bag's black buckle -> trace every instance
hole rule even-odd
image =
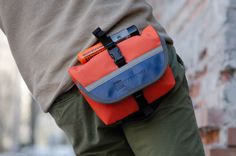
[[[125,58],[124,57],[119,49],[116,45],[112,40],[111,38],[107,36],[105,32],[100,28],[98,27],[93,33],[103,45],[108,51],[110,56],[111,56],[117,66],[120,67],[126,64]]]
[[[115,63],[118,67],[121,67],[126,64],[125,58],[124,57],[121,53],[118,47],[116,47],[110,50],[109,51],[110,56],[112,57]]]

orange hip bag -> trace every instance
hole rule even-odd
[[[175,81],[172,70],[169,66],[168,57],[168,49],[165,41],[156,31],[152,26],[149,26],[144,29],[140,35],[136,34],[128,37],[118,43],[116,42],[99,28],[93,32],[100,42],[99,45],[105,47],[92,57],[86,63],[71,67],[69,73],[82,94],[97,115],[106,125],[110,125],[122,120],[135,113],[141,111],[143,111],[145,115],[150,115],[153,111],[149,106],[153,104],[158,99],[169,92],[175,86]],[[120,36],[124,35],[124,31]]]

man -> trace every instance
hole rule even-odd
[[[71,0],[0,0],[0,27],[7,36],[13,55],[20,71],[30,91],[41,106],[45,112],[50,112],[60,128],[62,128],[73,145],[76,155],[81,156],[86,156],[91,155],[100,156],[130,156],[204,156],[202,144],[198,132],[194,114],[190,99],[188,93],[187,83],[184,74],[184,68],[181,60],[176,55],[172,40],[165,32],[152,15],[152,8],[143,0]],[[153,115],[147,119],[124,123],[113,126],[105,126],[95,114],[73,84],[67,73],[68,68],[77,63],[76,58],[77,52],[87,48],[96,42],[96,38],[90,33],[99,26],[110,33],[116,32],[131,25],[136,25],[141,30],[148,25],[153,25],[156,29],[165,39],[168,45],[170,64],[175,76],[176,82],[175,88],[173,89],[161,100],[160,105]]]

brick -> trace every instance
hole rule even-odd
[[[231,147],[236,147],[236,128],[229,128],[228,131],[228,146]]]
[[[206,106],[206,102],[203,100],[199,101],[195,101],[194,106],[195,109],[199,109],[204,107],[205,104]]]
[[[229,83],[231,84],[226,85],[224,89],[224,96],[223,94],[225,101],[226,99],[227,103],[232,104],[228,106],[231,106],[227,109],[232,110],[235,108],[233,107],[236,101],[235,91],[236,85],[236,77]],[[233,120],[236,119],[234,118],[236,117],[232,116]]]
[[[200,53],[199,57],[199,61],[201,61],[207,58],[208,56],[208,52],[206,48]]]
[[[199,82],[195,83],[190,86],[190,92],[189,93],[192,98],[197,98],[199,96],[200,92],[201,86]]]
[[[202,141],[205,145],[211,144],[219,142],[220,138],[219,140],[219,130],[217,129],[200,129],[200,133]]]
[[[222,110],[213,108],[199,108],[201,109],[196,109],[195,112],[197,123],[199,128],[214,128],[214,129],[218,128],[222,125],[223,119],[223,114]]]
[[[235,72],[236,72],[236,69],[227,67],[227,68],[221,71],[220,74],[220,79],[222,83],[226,83],[230,81],[233,77]]]
[[[236,148],[212,148],[214,149],[210,149],[209,154],[209,156],[236,156]]]
[[[208,71],[207,70],[207,66],[205,66],[202,70],[198,71],[196,71],[194,78],[196,80],[200,80],[206,75]]]

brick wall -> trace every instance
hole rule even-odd
[[[232,132],[230,128],[236,126],[236,70],[236,33],[235,29],[236,23],[236,0],[180,0],[176,1],[172,0],[148,0],[153,6],[155,15],[166,29],[169,34],[174,40],[176,49],[183,59],[187,68],[186,74],[189,81],[190,92],[195,110],[199,128],[208,156],[232,156],[236,155],[234,143],[232,147],[229,142],[236,139],[235,131]],[[228,135],[230,136],[228,140]]]

